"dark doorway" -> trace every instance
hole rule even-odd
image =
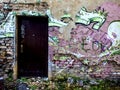
[[[39,17],[33,16],[17,16],[17,47],[17,62],[18,68],[17,72],[18,78],[23,77],[48,77],[48,17],[46,16],[42,17],[44,16]]]

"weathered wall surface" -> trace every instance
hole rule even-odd
[[[47,2],[51,11],[51,12],[53,16],[54,17],[59,20],[61,19],[61,15],[62,17],[66,11],[67,13],[71,14],[71,16],[73,20],[74,22],[75,20],[75,16],[77,13],[81,8],[82,7],[84,6],[85,7],[89,10],[87,11],[91,11],[95,9],[101,5],[104,3],[102,2],[113,2],[119,4],[120,4],[119,0],[91,0],[93,1],[89,0],[83,0],[85,1],[81,0],[70,0],[70,1],[68,0],[1,0],[0,3],[6,2],[10,2],[11,1],[11,3],[27,3],[25,4],[29,3],[33,3],[33,4],[41,2]],[[70,35],[66,36],[67,33],[70,33],[70,29],[73,28],[74,28],[74,24],[72,22],[71,24],[70,22],[69,27],[65,27],[65,29],[67,29],[63,36],[64,36],[65,39],[69,39],[70,37]],[[35,9],[32,7],[30,8],[29,9],[33,10],[31,9]],[[18,4],[16,7],[17,8],[19,8]],[[22,7],[23,7],[24,10],[24,7],[20,5]],[[28,8],[27,6],[26,8]],[[66,2],[68,3],[65,3]]]
[[[1,17],[0,38],[1,36],[0,48],[1,50],[0,55],[0,61],[6,64],[4,64],[3,66],[1,62],[0,64],[3,69],[1,69],[1,76],[7,77],[6,70],[8,74],[9,72],[13,68],[12,63],[14,63],[15,57],[14,59],[15,51],[14,53],[15,48],[15,44],[13,44],[15,36],[14,37],[15,27],[14,16],[17,15],[26,15],[41,16],[41,14],[48,15],[49,19],[49,64],[51,73],[50,73],[52,77],[56,77],[60,74],[64,74],[76,76],[83,78],[90,78],[88,79],[94,78],[119,77],[120,69],[119,64],[120,66],[120,49],[119,51],[120,45],[120,8],[119,4],[120,4],[119,0],[13,0],[8,4],[11,6],[12,10],[7,12],[11,12],[10,16],[6,20],[5,18],[9,15],[3,7],[5,7],[6,8],[4,4],[1,3],[5,2],[9,2],[9,0],[2,0],[0,1],[1,9],[1,16],[5,17]],[[7,66],[6,67],[7,63],[6,62],[11,63]],[[2,15],[3,12],[6,16]],[[8,7],[7,7],[8,10],[10,8]],[[23,11],[26,10],[28,11]]]
[[[70,12],[72,16],[76,16],[75,15],[80,9],[80,8],[84,6],[85,7],[89,9],[87,10],[90,10],[97,9],[95,8],[103,4],[103,2],[113,2],[119,4],[120,4],[120,1],[118,0],[83,0],[85,1],[81,0],[1,0],[0,3],[7,2],[11,1],[11,3],[32,3],[43,2],[47,2],[49,6],[49,7],[51,10],[54,16],[59,19],[62,14],[63,16],[63,11],[68,11],[69,14]]]

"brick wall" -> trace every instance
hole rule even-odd
[[[8,74],[14,70],[12,70],[13,68],[13,64],[15,59],[14,56],[14,48],[15,50],[14,43],[14,38],[3,38],[1,39],[0,40],[0,76],[4,76],[4,78],[7,78],[8,77],[7,73]]]
[[[14,11],[31,10],[39,12],[45,12],[49,7],[51,11],[54,18],[55,18],[58,20],[60,20],[62,15],[64,15],[64,11],[66,11],[71,14],[72,20],[73,18],[72,24],[70,21],[70,24],[66,27],[61,28],[55,27],[49,27],[49,35],[50,33],[52,37],[57,37],[60,42],[57,42],[60,44],[56,45],[52,45],[54,44],[50,42],[49,44],[50,44],[51,59],[52,64],[49,64],[52,66],[53,64],[52,70],[55,71],[55,74],[60,71],[61,71],[60,74],[63,71],[74,74],[72,73],[82,75],[83,73],[87,73],[87,70],[91,69],[93,70],[89,72],[96,71],[100,69],[99,64],[97,67],[97,63],[98,63],[95,58],[87,57],[84,56],[84,58],[78,59],[76,54],[78,49],[79,49],[81,53],[82,50],[80,48],[80,42],[74,43],[74,36],[76,37],[77,34],[77,38],[78,37],[80,33],[78,33],[75,35],[73,35],[73,39],[70,40],[72,41],[68,41],[72,36],[72,32],[74,31],[78,32],[82,30],[80,29],[86,30],[92,27],[87,27],[80,25],[80,28],[77,28],[77,27],[74,22],[75,22],[75,16],[82,6],[85,6],[90,11],[94,9],[106,1],[111,1],[115,2],[120,3],[119,0],[91,0],[85,1],[81,0],[75,1],[77,0],[71,0],[71,2],[68,0],[42,0],[40,1],[45,1],[47,2],[35,3],[39,1],[40,0],[17,0],[19,2],[14,2],[16,0],[12,0],[11,1],[10,6],[12,6],[12,10]],[[12,71],[13,67],[12,65],[13,65],[15,59],[14,56],[15,54],[14,49],[15,51],[14,37],[12,38],[1,38],[0,41],[0,68],[1,66],[0,73],[1,71],[0,76],[4,76],[6,78],[8,72],[9,74],[10,70]],[[64,57],[65,56],[68,55],[66,60],[60,61],[62,60],[54,60],[54,56],[57,54],[61,54],[62,53]],[[8,2],[9,0],[2,0],[0,3],[1,10],[3,5],[2,2]],[[112,58],[113,61],[117,60],[117,64],[119,64],[119,60],[115,59],[115,60]],[[99,69],[97,69],[95,70],[94,68],[94,64],[96,65],[95,67]],[[99,53],[97,52],[91,52],[94,54]],[[89,58],[92,62],[87,61]],[[83,51],[87,55],[89,54],[87,53]],[[93,67],[89,67],[89,63],[91,66]],[[114,15],[115,19],[117,19],[116,18]],[[117,18],[118,20],[119,18],[119,17]],[[60,32],[64,31],[63,32],[63,33]],[[116,15],[118,14],[113,14]],[[92,30],[94,29],[89,29]],[[71,52],[68,51],[70,50]],[[91,54],[90,52],[88,53]],[[79,58],[79,53],[78,56]],[[95,57],[98,58],[100,57]],[[66,69],[63,68],[65,67]],[[3,12],[5,12],[4,10]],[[104,30],[103,28],[102,30]],[[70,49],[69,47],[70,45]],[[65,3],[66,2],[68,3]],[[97,34],[96,35],[97,37]],[[104,59],[103,60],[104,62]]]

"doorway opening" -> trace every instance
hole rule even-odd
[[[17,78],[26,77],[48,77],[48,17],[46,16],[17,16],[16,19],[17,24],[16,39],[16,48],[17,56],[16,54],[17,60]]]

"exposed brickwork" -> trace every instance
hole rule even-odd
[[[6,75],[9,73],[13,73],[11,72],[13,68],[14,58],[14,48],[15,50],[14,43],[14,39],[12,38],[2,38],[4,39],[0,39],[0,76],[4,76],[5,78],[9,77]]]
[[[67,38],[66,32],[65,34],[58,31],[61,29],[57,27],[49,27],[49,35],[51,35],[51,37],[57,37],[58,39],[58,41],[56,45],[53,45],[53,43],[49,42],[49,55],[51,60],[54,65],[52,69],[53,70],[56,72],[57,72],[65,67],[66,67],[65,71],[72,74],[72,73],[82,75],[85,73],[95,71],[96,74],[96,72],[93,67],[94,66],[99,67],[96,65],[100,65],[98,63],[101,61],[103,61],[106,59],[117,62],[119,65],[119,56],[112,57],[106,56],[101,59],[101,57],[99,62],[98,58],[100,57],[89,57],[92,55],[96,55],[100,54],[101,50],[101,48],[98,49],[100,50],[92,50],[97,48],[95,47],[91,47],[92,43],[90,42],[86,47],[84,51],[81,45],[82,41],[82,37],[85,36],[85,37],[90,35],[92,36],[94,40],[100,40],[101,43],[103,43],[103,45],[110,44],[110,41],[106,39],[105,34],[106,34],[105,31],[101,30],[101,32],[97,33],[97,31],[92,31],[94,30],[90,27],[92,26],[87,27],[83,26],[78,24],[79,25],[73,26],[75,27],[71,30],[72,27],[65,29],[66,30],[70,30],[70,41],[66,40],[65,37],[66,36]],[[8,70],[12,70],[12,65],[14,61],[14,57],[15,53],[14,51],[15,49],[14,42],[14,38],[4,38],[0,40],[0,64],[2,68],[1,70],[0,68],[1,74],[0,72],[1,76],[3,76],[7,77],[6,73],[10,71]],[[12,10],[14,11],[29,10],[35,10],[39,12],[44,12],[49,8],[56,8],[52,12],[53,12],[53,17],[55,13],[55,15],[58,19],[58,16],[63,15],[61,14],[57,16],[58,11],[57,11],[56,5],[57,5],[55,0],[54,5],[49,2],[49,6],[46,2],[42,2],[38,4],[34,3],[36,1],[32,0],[31,2],[27,3],[23,3],[20,1],[21,3],[10,3],[10,6],[12,6]],[[63,55],[70,54],[69,59],[67,57],[67,59],[62,61],[60,60],[54,60],[53,56],[56,54],[60,54],[58,53],[62,53]],[[80,52],[85,55],[83,58],[79,59],[76,55],[72,55],[74,51],[74,53],[76,53]],[[0,7],[1,9],[3,4],[1,2]],[[86,61],[83,60],[90,60],[90,62]],[[89,71],[86,71],[90,69],[93,69]],[[91,49],[90,50],[86,51],[87,49]],[[87,68],[90,66],[91,66],[91,68]],[[7,2],[9,1],[5,1],[3,2]],[[65,32],[64,29],[63,29],[64,33]],[[100,63],[104,64],[102,62]],[[77,12],[76,9],[75,11]],[[76,38],[76,42],[75,40]],[[71,50],[71,54],[70,52]],[[57,66],[57,70],[56,68]],[[98,74],[100,74],[99,72]],[[73,21],[74,23],[74,20]],[[83,67],[85,68],[82,68]],[[66,71],[67,70],[69,71]]]

